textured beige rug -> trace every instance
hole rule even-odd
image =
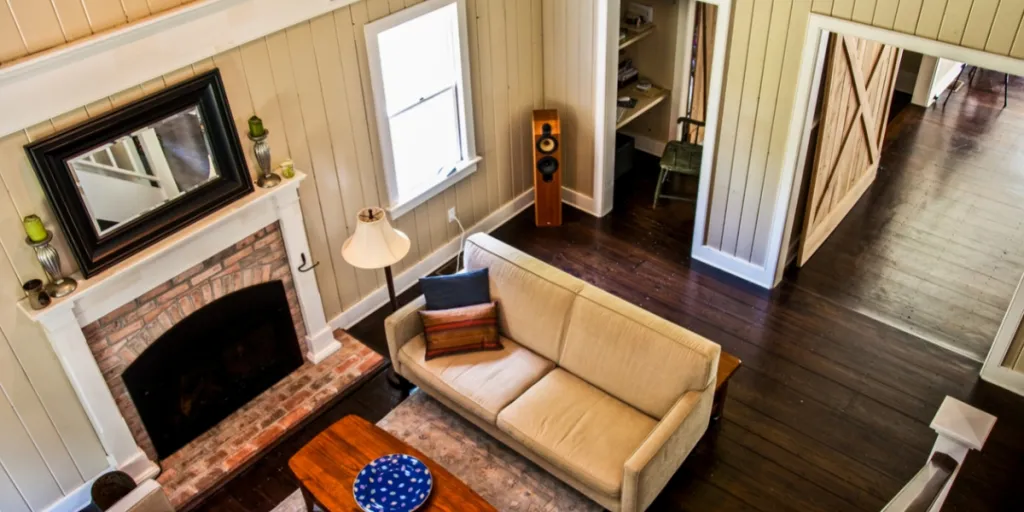
[[[501,444],[424,393],[418,391],[396,408],[378,423],[380,427],[429,456],[464,482],[501,512],[596,512],[604,509],[537,466]],[[273,512],[304,512],[302,496],[298,491],[275,508]]]

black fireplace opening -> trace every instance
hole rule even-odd
[[[164,459],[206,431],[302,365],[303,361],[284,286],[280,280],[245,288],[218,299],[180,321],[149,346],[123,373],[122,378],[160,459]]]

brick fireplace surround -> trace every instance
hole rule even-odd
[[[258,284],[279,280],[284,284],[292,318],[299,340],[303,340],[306,334],[278,224],[274,223],[260,230],[131,301],[83,328],[90,349],[95,357],[114,398],[136,441],[152,460],[157,460],[157,454],[122,380],[122,373],[151,344],[173,326],[197,310],[230,293]]]
[[[82,328],[89,346],[135,440],[151,460],[159,459],[122,379],[123,371],[167,330],[199,309],[224,296],[247,287],[278,280],[284,284],[292,318],[300,344],[304,345],[306,332],[279,226],[276,222],[234,244]],[[369,372],[383,364],[383,358],[355,340],[347,338],[341,350],[318,364],[306,364],[175,453],[160,462],[161,473],[158,479],[175,506],[179,507],[201,496],[271,445],[286,432],[326,404]]]

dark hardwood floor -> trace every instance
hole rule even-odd
[[[947,105],[926,109],[912,105],[903,108],[890,125],[877,180],[807,265],[789,277],[798,287],[918,335],[956,348],[981,361],[987,354],[1024,267],[1024,78],[1011,78],[1009,107],[1003,109],[1003,74],[980,71],[971,88],[965,87],[953,94]]]
[[[771,294],[689,260],[693,205],[688,203],[665,203],[653,211],[650,206],[655,177],[654,160],[640,156],[642,165],[617,182],[615,211],[599,220],[567,207],[562,228],[535,229],[532,211],[523,212],[493,235],[575,275],[715,341],[745,362],[732,381],[723,419],[710,430],[650,510],[693,511],[813,511],[880,510],[925,461],[936,435],[927,426],[944,395],[956,396],[1000,417],[984,452],[970,454],[944,510],[1010,511],[1019,504],[1019,481],[1024,465],[1024,399],[978,381],[979,365],[787,282]],[[346,414],[359,414],[375,422],[398,402],[380,374],[305,428],[300,430],[202,504],[201,510],[266,512],[298,488],[287,467],[287,459],[316,433]],[[357,325],[352,334],[384,353],[383,310]],[[413,291],[403,295],[403,303],[415,296]]]

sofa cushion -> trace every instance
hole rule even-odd
[[[489,290],[489,281],[487,268],[475,271],[461,272],[454,274],[422,277],[418,280],[426,302],[426,310],[443,310],[491,302]]]
[[[564,370],[557,367],[498,414],[497,426],[502,431],[589,486],[613,498],[620,496],[625,463],[657,425],[655,420]]]
[[[419,379],[443,393],[447,397],[494,425],[498,413],[553,368],[555,363],[537,355],[513,341],[505,338],[501,338],[502,350],[461,354],[425,361],[425,338],[421,334],[403,346],[399,355],[403,371],[412,373]]]
[[[536,353],[550,360],[556,360],[561,350],[561,340],[568,317],[569,311],[578,291],[583,288],[583,282],[486,235],[475,235],[466,240],[465,261],[467,270],[489,269],[491,300],[499,303],[499,324],[500,332]]]
[[[502,346],[500,342],[497,327],[497,307],[494,302],[434,311],[419,311],[423,323],[426,344],[425,361],[440,357],[484,350],[501,350]]]
[[[574,303],[561,355],[558,362],[561,367],[654,418],[660,419],[685,392],[702,390],[712,383],[716,372],[720,350],[718,345],[696,334],[595,287],[587,285]]]

